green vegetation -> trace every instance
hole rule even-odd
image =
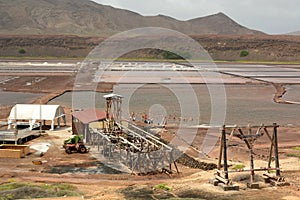
[[[64,56],[56,56],[58,57],[52,56],[2,56],[0,54],[0,59],[15,60],[23,61],[32,60],[39,60],[37,61],[43,60],[47,61],[52,60],[59,60],[64,61],[64,60],[68,61],[70,60],[79,62],[85,59],[85,57],[76,57],[76,58]],[[280,64],[291,65],[300,64],[300,61],[272,61],[252,60],[229,60],[231,61],[225,60],[212,60],[214,61],[208,60],[197,59],[193,59],[189,61],[196,62],[206,62],[223,63],[227,63],[227,62],[239,64]],[[158,58],[119,58],[115,61],[142,62],[157,62],[155,61],[164,62],[170,61],[168,59]],[[184,60],[176,60],[176,62],[187,62]],[[111,59],[106,59],[109,60]]]
[[[245,57],[249,55],[249,52],[246,50],[242,50],[240,53],[240,57]]]
[[[238,165],[235,165],[231,168],[234,170],[239,170],[245,168],[245,165],[241,164],[236,164]]]
[[[28,186],[28,183],[22,183],[10,182],[12,183],[8,183],[6,184],[0,185],[0,191],[12,190],[18,188],[26,186]]]
[[[156,189],[160,189],[166,191],[171,191],[171,188],[169,187],[164,183],[160,184],[159,184],[155,186]]]
[[[12,182],[0,185],[0,200],[24,199],[39,198],[59,197],[68,196],[79,196],[83,194],[77,190],[77,188],[71,185],[67,184],[43,184],[41,185],[29,183],[15,182]]]
[[[289,157],[295,157],[300,158],[300,154],[294,153],[290,153],[286,155]]]
[[[300,151],[300,147],[293,147],[294,150]]]
[[[172,60],[182,60],[191,58],[191,54],[189,52],[183,51],[172,52],[170,51],[163,51],[162,54],[163,59]]]
[[[26,52],[26,50],[22,48],[18,50],[19,54],[25,54]]]

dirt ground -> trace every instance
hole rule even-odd
[[[298,137],[298,128],[285,128],[279,131],[280,149],[280,162],[283,176],[290,185],[281,187],[272,187],[262,182],[262,179],[257,176],[257,180],[260,184],[261,189],[247,189],[246,184],[249,180],[249,176],[247,172],[239,174],[233,173],[230,176],[234,183],[240,186],[240,191],[225,191],[208,183],[208,180],[214,176],[214,170],[206,171],[198,169],[194,169],[178,164],[180,174],[176,173],[169,175],[163,173],[153,175],[141,176],[126,174],[90,174],[87,172],[71,171],[76,168],[93,169],[99,161],[90,155],[90,153],[84,154],[72,153],[74,154],[66,154],[62,146],[63,141],[71,136],[71,132],[69,127],[63,127],[54,131],[46,131],[42,136],[27,143],[29,145],[35,144],[41,142],[46,142],[51,144],[50,149],[42,157],[32,149],[31,154],[21,159],[15,159],[1,158],[0,173],[1,183],[5,183],[14,179],[15,181],[37,183],[68,183],[73,185],[83,192],[85,199],[189,199],[235,199],[239,198],[252,199],[300,199],[300,158],[287,156],[292,153],[300,155],[300,151],[292,147],[299,145],[295,140],[287,139],[284,134],[288,132],[292,139]],[[236,163],[248,165],[247,151],[242,150],[230,149],[228,154],[230,162],[232,166]],[[256,165],[265,164],[266,160],[256,157]],[[171,190],[167,191],[156,187],[164,183]],[[58,169],[65,167],[70,171],[63,174],[64,171],[57,170],[53,172],[53,169]],[[43,165],[34,165],[32,161],[42,161]],[[211,156],[211,158],[205,158],[212,162],[216,162],[215,158]],[[203,137],[200,131],[196,137]],[[217,144],[212,153],[218,149]],[[197,149],[196,143],[193,143],[194,148]],[[264,146],[261,150],[266,150]],[[233,154],[235,158],[231,159]]]

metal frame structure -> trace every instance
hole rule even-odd
[[[267,172],[263,174],[263,179],[264,177],[266,183],[271,183],[274,185],[280,186],[288,184],[281,175],[280,166],[279,167],[278,145],[277,128],[279,127],[275,122],[273,125],[247,126],[226,126],[224,125],[221,129],[220,146],[218,162],[218,168],[217,168],[213,182],[214,185],[218,185],[220,183],[224,184],[224,190],[237,190],[239,186],[234,186],[229,178],[229,173],[242,172],[250,171],[250,182],[246,185],[250,188],[259,188],[259,184],[255,183],[254,176],[256,171],[263,171]],[[228,165],[227,150],[232,139],[232,137],[236,137],[240,139],[244,142],[247,147],[249,151],[250,163],[250,170],[240,170],[228,171]],[[254,168],[254,145],[257,140],[264,135],[268,135],[267,136],[270,142],[270,146],[268,158],[268,165],[264,168]],[[275,159],[275,166],[273,167],[271,166],[272,162],[273,154]],[[272,169],[276,171],[276,175],[270,173]],[[271,135],[268,129],[272,129],[273,133]],[[223,170],[221,170],[222,164],[223,159]],[[248,133],[244,133],[246,129]],[[256,129],[255,133],[252,131]],[[229,138],[226,136],[229,135]]]
[[[174,163],[177,173],[178,169],[174,161],[175,155],[177,152],[170,146],[163,143],[159,138],[127,121],[121,121],[121,110],[122,96],[115,94],[110,94],[103,97],[106,99],[106,118],[107,128],[101,129],[96,129],[90,128],[91,138],[91,143],[103,157],[120,162],[129,168],[132,173],[144,174],[160,170],[171,172],[171,163]],[[170,167],[170,169],[165,169],[166,165]]]
[[[91,129],[92,136],[93,146],[96,147],[97,151],[101,153],[103,157],[120,162],[126,166],[130,169],[132,173],[137,173],[142,174],[165,169],[166,165],[170,167],[170,163],[174,162],[173,159],[175,155],[172,147],[165,144],[160,141],[156,137],[145,131],[131,124],[130,123],[128,127],[118,124],[119,127],[122,128],[122,133],[118,132],[113,132],[109,134],[105,133],[103,130]],[[175,162],[174,164],[178,173],[177,167]]]

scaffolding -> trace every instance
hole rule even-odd
[[[106,128],[98,129],[90,128],[91,140],[91,145],[105,158],[124,164],[132,173],[143,174],[161,170],[165,172],[172,173],[171,163],[173,163],[177,173],[178,169],[174,160],[179,152],[174,150],[174,148],[164,143],[157,137],[153,134],[127,121],[121,120],[121,112],[122,96],[115,94],[109,94],[104,96],[106,100]]]

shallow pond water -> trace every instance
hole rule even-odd
[[[23,103],[21,104],[28,103],[29,103],[38,97],[42,95],[37,93],[32,93],[16,92],[0,91],[0,105],[13,105],[19,103]]]
[[[181,116],[187,119],[195,119],[199,118],[199,124],[207,123],[211,123],[211,111],[212,105],[216,107],[215,114],[220,110],[222,116],[225,109],[225,124],[238,124],[242,125],[253,124],[270,124],[275,122],[281,125],[293,124],[300,125],[300,105],[280,104],[273,102],[273,97],[276,90],[272,85],[225,85],[225,96],[222,94],[215,94],[205,85],[193,85],[191,90],[181,85],[173,86],[177,87],[175,92],[167,85],[146,85],[139,87],[129,85],[120,85],[116,87],[114,92],[124,96],[122,111],[123,117],[129,118],[129,113],[134,112],[137,117],[141,117],[145,112],[154,119],[154,123],[161,123],[164,116],[177,117]],[[82,92],[76,92],[81,94],[76,97],[76,103],[75,108],[94,108],[105,110],[105,100],[102,96],[106,93]],[[72,102],[73,92],[68,92],[48,102],[51,104],[58,104],[72,107]],[[197,99],[198,105],[192,104],[195,95]],[[214,104],[215,102],[211,99],[217,99],[219,103],[223,101],[220,105]],[[199,106],[200,112],[196,111]],[[194,124],[198,124],[197,122],[193,121]],[[135,90],[132,92],[133,86]]]

